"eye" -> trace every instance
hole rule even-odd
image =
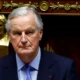
[[[26,33],[24,34],[28,35],[29,35],[29,36],[34,34],[34,30],[30,30],[32,31],[26,31]]]
[[[15,31],[14,30],[13,35],[17,35],[20,36],[21,34],[21,32]]]
[[[26,35],[30,35],[34,33],[32,32],[28,31],[30,32],[26,32]]]

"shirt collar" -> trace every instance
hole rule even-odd
[[[39,47],[37,56],[33,59],[33,60],[29,65],[35,69],[38,70],[40,61],[41,53],[41,51],[40,47]],[[21,68],[26,64],[18,57],[17,53],[16,56],[17,68],[18,71],[22,69]]]

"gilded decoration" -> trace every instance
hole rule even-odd
[[[3,2],[3,5],[1,1],[0,0],[0,8],[1,10],[4,6],[4,9],[13,8],[24,6],[28,6],[38,9],[38,8],[42,11],[47,11],[50,7],[51,9],[49,10],[59,9],[57,10],[62,9],[63,9],[67,11],[72,9],[79,10],[80,8],[80,4],[77,3],[79,2],[77,2],[74,4],[67,3],[63,4],[59,3],[61,2],[56,2],[56,5],[54,2],[50,2],[50,4],[48,1],[34,2],[29,1],[28,3],[24,3],[20,2],[18,3],[14,3],[12,0],[10,3],[6,1]]]
[[[49,3],[46,1],[41,1],[39,5],[41,11],[47,11],[49,7]]]
[[[4,56],[8,55],[8,52],[9,40],[7,33],[4,28],[5,27],[6,17],[2,14],[0,14],[0,58],[4,57]]]
[[[44,48],[44,50],[49,51],[53,53],[54,53],[54,51],[52,47],[51,47],[49,43],[48,42]]]
[[[6,1],[5,0],[2,6],[6,9],[10,8],[14,8],[24,6],[29,6],[37,9],[38,5],[38,3],[36,2],[32,3],[30,0],[29,2],[25,4],[21,2],[17,3],[15,3],[12,1],[9,3]]]
[[[79,5],[77,1],[75,4],[66,3],[64,4],[60,4],[60,2],[57,2],[56,4],[52,2],[49,3],[48,1],[34,2],[32,3],[30,0],[29,2],[24,4],[25,3],[20,2],[18,3],[14,3],[12,0],[10,3],[6,1],[3,2],[3,5],[1,1],[0,0],[0,8],[1,10],[4,6],[4,9],[13,8],[24,6],[28,6],[38,9],[38,8],[42,11],[46,11],[50,8],[52,9],[50,10],[59,9],[63,9],[67,11],[72,9],[79,10],[80,8],[80,3]]]
[[[8,46],[9,45],[9,41],[7,33],[4,29],[5,24],[6,20],[6,17],[2,14],[0,14],[0,46]]]

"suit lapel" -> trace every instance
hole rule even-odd
[[[52,80],[54,78],[55,72],[56,70],[55,69],[57,68],[53,68],[57,66],[54,64],[55,62],[55,59],[53,63],[51,56],[52,57],[53,56],[49,55],[50,53],[47,54],[44,50],[41,50],[41,58],[39,70],[37,80]],[[50,58],[49,59],[49,57],[50,57]]]
[[[17,73],[17,68],[16,64],[15,55],[13,55],[13,54],[9,56],[7,61],[3,67],[4,69],[3,68],[4,72],[3,70],[2,75],[3,77],[2,76],[3,79],[1,80],[18,80]]]

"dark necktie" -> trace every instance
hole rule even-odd
[[[31,67],[29,66],[28,66],[26,71],[27,77],[27,79],[25,80],[31,80],[31,76],[30,71]]]

